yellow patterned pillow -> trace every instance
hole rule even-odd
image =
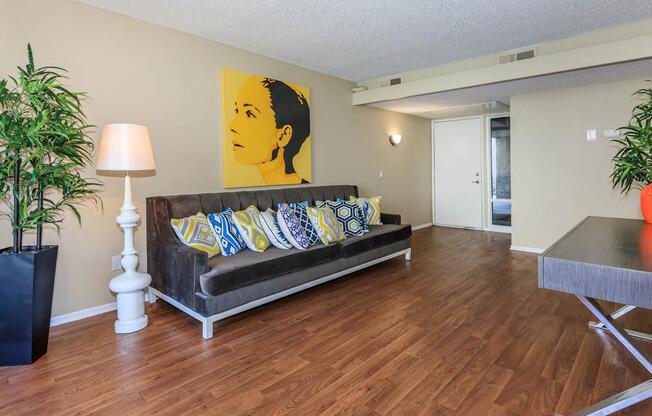
[[[206,217],[203,213],[197,213],[196,215],[180,219],[172,219],[171,224],[175,233],[183,244],[208,253],[210,257],[220,254],[220,246],[210,227]]]
[[[338,220],[335,214],[331,209],[326,207],[320,208],[312,207],[308,207],[307,210],[308,215],[313,226],[317,232],[321,240],[324,245],[343,240],[346,238],[342,224]]]
[[[367,225],[383,225],[380,218],[381,210],[380,204],[383,197],[379,196],[368,198],[357,198],[353,196],[350,196],[350,200],[355,201],[358,205],[366,214],[366,219]]]
[[[232,219],[245,242],[248,248],[257,252],[264,252],[271,244],[264,231],[261,220],[261,215],[257,208],[252,205],[247,208],[247,209],[239,211],[233,213]]]

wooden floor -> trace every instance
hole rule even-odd
[[[114,335],[112,313],[54,328],[48,354],[32,367],[0,368],[0,415],[253,415],[353,415],[358,416],[447,415],[567,415],[646,379],[646,373],[608,334],[585,327],[590,316],[573,296],[536,289],[536,256],[509,252],[510,239],[507,235],[431,227],[414,233],[412,262],[396,259],[215,324],[215,338],[203,341],[199,323],[161,301],[148,308],[151,326],[136,334]],[[640,310],[625,321],[633,329],[652,332],[652,314]],[[652,403],[644,403],[619,414],[652,416]],[[652,353],[652,345],[641,342],[643,350]]]

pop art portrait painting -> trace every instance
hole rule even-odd
[[[223,150],[224,184],[225,188],[265,186],[310,183],[312,179],[311,170],[310,93],[309,88],[289,82],[227,69],[222,69]]]

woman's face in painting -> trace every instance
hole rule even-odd
[[[275,115],[268,90],[261,83],[263,79],[259,77],[252,77],[243,84],[238,93],[235,105],[235,116],[229,125],[232,136],[232,142],[236,160],[241,164],[250,165],[256,165],[271,161],[272,153],[281,144],[284,128],[277,129]]]

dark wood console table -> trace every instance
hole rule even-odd
[[[634,337],[652,340],[652,335],[621,328],[616,319],[638,308],[652,309],[652,226],[641,220],[595,217],[587,217],[548,249],[538,258],[538,287],[574,294],[593,314],[600,322],[590,322],[589,327],[609,331],[636,359],[652,375],[652,361],[631,342]],[[608,415],[652,397],[652,379],[651,379],[577,412],[574,416],[589,416]],[[608,301],[626,305],[609,315],[597,301]]]

